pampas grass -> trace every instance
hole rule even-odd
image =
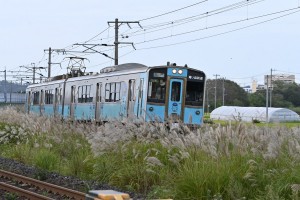
[[[180,124],[175,128],[170,128],[159,122],[134,124],[132,120],[107,122],[101,125],[63,120],[59,118],[28,115],[9,107],[0,111],[0,143],[5,144],[0,154],[13,157],[26,162],[22,156],[27,156],[33,151],[47,151],[46,155],[55,155],[60,159],[58,164],[53,158],[53,164],[44,163],[42,154],[36,157],[41,160],[27,160],[41,166],[45,164],[46,168],[66,174],[71,174],[86,178],[91,178],[117,186],[146,194],[154,198],[197,199],[221,199],[290,198],[299,197],[298,187],[300,183],[300,126],[291,128],[280,126],[260,126],[246,124],[239,122],[226,124],[222,126],[217,124],[208,125],[192,130],[184,124]]]

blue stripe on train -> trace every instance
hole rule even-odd
[[[165,106],[163,105],[157,105],[151,104],[147,104],[146,111],[146,121],[156,121],[163,122],[165,117],[164,118],[165,112]]]
[[[185,107],[184,110],[184,123],[189,124],[195,124],[199,125],[202,124],[203,113],[203,109],[201,108],[193,108]]]
[[[123,114],[121,107],[122,109],[122,107],[120,102],[115,102],[113,103],[106,103],[102,105],[101,113],[100,115],[103,120],[118,120],[123,118],[124,112]],[[124,117],[128,117],[126,116],[124,116]]]
[[[91,104],[76,104],[74,108],[74,118],[77,120],[89,120],[94,119],[95,113],[95,108],[94,104],[90,103]]]

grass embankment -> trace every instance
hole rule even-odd
[[[60,120],[34,116],[27,116],[20,112],[8,108],[0,111],[0,155],[12,158],[45,170],[55,171],[67,175],[75,175],[84,179],[93,179],[129,190],[145,194],[150,198],[199,199],[295,199],[299,198],[300,182],[300,127],[287,128],[282,126],[268,127],[262,127],[240,123],[223,126],[213,125],[206,125],[199,129],[191,131],[185,125],[170,131],[160,124],[144,124],[137,126],[129,122],[124,126],[121,122],[107,123],[102,126],[66,122],[62,123]]]

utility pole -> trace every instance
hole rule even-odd
[[[65,53],[65,49],[51,49],[51,47],[48,48],[50,49],[45,49],[44,52],[48,52],[48,56],[49,54],[48,59],[48,78],[52,77],[51,76],[51,64],[55,64],[51,62],[51,59],[52,55],[51,57],[52,52],[56,52],[58,53],[62,52]]]
[[[48,61],[48,78],[52,77],[51,76],[51,53],[52,55],[51,47],[49,47],[48,54],[49,54]]]
[[[36,68],[35,63],[31,63],[31,64],[33,67],[22,66],[20,67],[24,67],[28,69],[28,70],[32,70],[33,72],[32,78],[33,80],[33,84],[35,84],[35,79],[36,69],[45,69],[48,67],[37,67]],[[42,76],[44,75],[38,74]]]
[[[221,75],[216,74],[214,75],[215,77],[215,102],[214,109],[216,109],[216,101],[217,97],[216,99],[217,95],[217,77]]]
[[[268,105],[269,97],[268,96],[269,92],[268,87],[269,89],[269,78],[267,74],[267,78],[266,91],[266,123],[268,123]]]
[[[12,98],[12,82],[11,80],[10,87],[10,105],[12,101],[11,102]]]
[[[223,99],[222,97],[223,101],[222,100],[223,104],[222,103],[223,107],[225,104],[225,89],[224,84],[225,78],[223,78],[223,82],[222,86],[223,84],[222,89],[223,87],[222,94]]]
[[[35,69],[36,71],[35,63],[30,63],[33,64],[33,84],[35,84]]]
[[[119,26],[123,24],[127,24],[129,27],[130,28],[131,28],[129,24],[135,23],[139,25],[141,28],[141,24],[140,26],[139,21],[119,21],[117,17],[115,20],[116,21],[109,21],[108,24],[109,26],[112,22],[114,24],[115,28],[115,39],[114,43],[115,49],[115,56],[114,60],[115,60],[114,64],[117,65],[118,65],[118,45],[121,44],[130,44],[134,45],[133,44],[132,42],[119,42],[118,38]]]
[[[272,72],[275,70],[271,68],[271,72],[270,85],[270,106],[268,107],[272,107],[272,92],[273,88],[272,79],[272,75],[273,77]]]
[[[119,46],[118,36],[119,22],[117,17],[115,20],[115,43],[114,41],[115,49],[115,65],[118,65],[118,44]]]
[[[4,71],[0,71],[0,72],[4,72],[4,80],[5,78],[4,83],[4,101],[6,104],[7,100],[7,91],[5,90],[7,90],[6,86],[7,76],[6,71],[7,73],[6,69],[6,67]]]
[[[7,73],[6,75],[6,68],[4,71],[5,80],[4,85],[4,95],[5,103],[7,103],[7,86],[6,88],[7,82],[7,75],[6,77]]]

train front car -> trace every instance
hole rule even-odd
[[[185,67],[173,65],[154,67],[149,70],[148,88],[147,95],[146,121],[156,121],[163,122],[169,119],[175,123],[180,121],[189,125],[201,125],[203,121],[204,107],[204,90],[206,78],[204,72],[184,66]]]

